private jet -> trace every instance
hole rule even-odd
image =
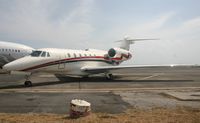
[[[28,46],[16,43],[7,42],[3,41],[0,41],[0,71],[4,71],[2,69],[3,65],[4,65],[15,60],[31,54],[34,49]]]
[[[34,74],[39,73],[48,73],[55,74],[76,76],[83,77],[88,77],[95,74],[100,74],[104,75],[107,79],[113,79],[113,74],[111,73],[115,70],[132,68],[149,67],[158,67],[156,66],[147,66],[139,66],[141,65],[133,66],[119,66],[122,62],[126,61],[132,58],[132,54],[129,50],[132,43],[133,45],[135,41],[150,40],[158,40],[156,39],[135,39],[125,38],[122,40],[117,41],[121,43],[119,47],[111,48],[107,51],[99,50],[95,49],[77,50],[66,49],[48,48],[44,48],[36,50],[33,52],[28,56],[18,59],[3,66],[3,69],[14,72],[16,71],[19,72],[26,73],[26,80],[24,84],[26,86],[32,86],[32,83],[29,78]],[[175,67],[173,66],[175,65],[171,66],[169,67]]]

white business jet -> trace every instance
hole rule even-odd
[[[2,66],[17,59],[18,59],[31,54],[34,49],[30,47],[20,44],[8,42],[2,41],[0,41],[0,68],[2,71]]]
[[[129,52],[130,46],[131,43],[132,45],[135,41],[148,40],[157,40],[155,39],[137,39],[123,38],[125,39],[118,41],[121,42],[120,46],[115,48],[112,48],[107,51],[93,49],[79,50],[61,49],[49,48],[45,48],[36,50],[30,55],[19,59],[9,63],[3,66],[3,69],[10,71],[17,71],[29,73],[24,84],[31,87],[32,83],[29,79],[30,75],[41,72],[44,73],[44,72],[48,73],[64,75],[71,75],[76,76],[87,77],[94,74],[101,74],[103,73],[108,79],[112,79],[113,78],[112,71],[118,69],[137,68],[142,66],[117,66],[121,63],[127,60],[131,59],[132,56],[130,50]],[[145,66],[148,67],[150,66]]]

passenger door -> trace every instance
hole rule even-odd
[[[65,60],[64,60],[66,57],[66,55],[60,55],[60,61],[58,62],[60,62],[58,66],[58,69],[64,69],[65,67]]]

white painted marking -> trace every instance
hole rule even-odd
[[[151,78],[156,77],[162,74],[155,74],[153,75],[142,78],[138,79],[139,80],[146,80]]]

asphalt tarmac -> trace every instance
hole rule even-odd
[[[170,70],[165,68],[161,68],[154,70],[149,68],[147,69],[142,69],[137,71],[133,70],[129,70],[127,75],[123,70],[121,74],[116,72],[115,74],[117,77],[113,80],[106,80],[105,78],[98,76],[94,76],[90,78],[79,78],[63,76],[56,77],[53,75],[40,75],[32,77],[33,86],[28,88],[23,85],[24,80],[24,76],[8,75],[0,75],[0,113],[47,113],[64,114],[68,113],[70,100],[78,98],[91,102],[93,112],[114,113],[121,113],[125,111],[130,108],[140,108],[147,109],[157,107],[167,107],[171,108],[179,106],[184,106],[194,108],[200,108],[200,68],[194,68],[176,69]]]

